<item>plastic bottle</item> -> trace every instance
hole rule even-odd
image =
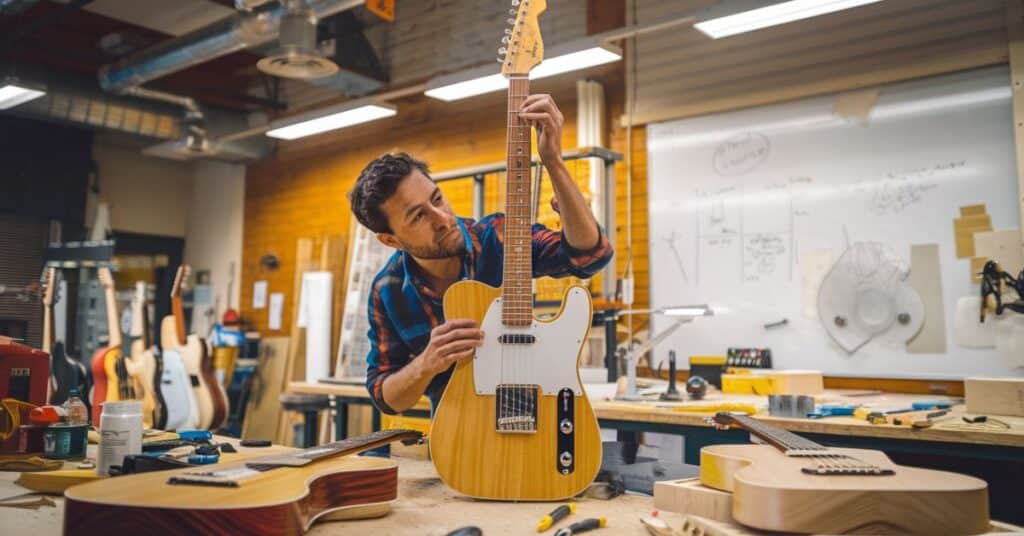
[[[70,389],[68,399],[61,405],[65,411],[67,424],[74,425],[88,424],[88,412],[84,403],[81,399],[77,389]]]
[[[142,416],[142,401],[108,401],[103,404],[99,430],[100,440],[96,472],[100,475],[109,475],[111,466],[120,466],[123,462],[125,456],[133,454],[141,454],[142,448],[143,421]]]

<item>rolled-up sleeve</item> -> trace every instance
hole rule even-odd
[[[375,285],[368,300],[368,311],[369,329],[367,333],[370,349],[366,358],[367,366],[366,386],[374,405],[382,412],[393,415],[398,413],[385,402],[382,389],[384,381],[389,375],[398,370],[408,362],[409,357],[404,344],[388,317],[384,306],[380,288]]]
[[[532,231],[534,270],[534,276],[566,277],[571,276],[582,278],[590,278],[607,265],[614,255],[614,250],[604,231],[599,227],[599,241],[593,248],[582,250],[572,247],[564,237],[563,232],[552,230],[540,224],[534,224]]]

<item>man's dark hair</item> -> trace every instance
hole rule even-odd
[[[406,177],[416,168],[429,178],[429,173],[427,164],[412,157],[405,152],[384,154],[370,162],[362,171],[349,195],[352,212],[360,223],[372,231],[380,233],[391,232],[387,219],[381,208],[382,204],[393,195],[402,179]]]

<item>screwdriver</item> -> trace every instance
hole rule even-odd
[[[606,527],[606,518],[601,517],[599,518],[589,518],[571,525],[568,527],[560,529],[553,536],[570,536],[598,528]]]

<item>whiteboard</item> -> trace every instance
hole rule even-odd
[[[1001,66],[885,86],[865,122],[833,114],[835,95],[648,125],[651,299],[653,308],[708,303],[717,314],[688,323],[655,349],[655,364],[665,360],[669,349],[684,355],[723,355],[728,347],[771,347],[775,368],[808,368],[839,376],[959,378],[969,375],[1024,375],[1024,371],[997,357],[996,350],[959,348],[953,333],[957,297],[978,295],[978,285],[970,282],[970,260],[956,258],[952,223],[961,206],[984,203],[995,230],[1019,226],[1008,68]],[[911,244],[938,244],[947,351],[943,354],[908,354],[905,342],[875,339],[850,355],[831,340],[817,316],[815,279],[856,242],[882,242],[909,264]],[[672,323],[672,318],[653,318],[654,333]],[[786,318],[788,324],[767,330],[764,325]]]

